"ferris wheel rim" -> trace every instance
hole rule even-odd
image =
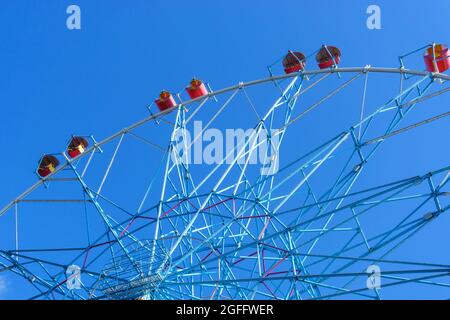
[[[0,210],[0,218],[15,205],[45,182],[69,166],[75,161],[85,157],[104,145],[124,134],[149,122],[170,113],[180,107],[185,106],[223,94],[240,89],[270,82],[292,78],[322,74],[345,73],[384,73],[428,77],[439,80],[450,81],[450,76],[442,73],[436,73],[425,71],[403,68],[371,67],[369,64],[364,67],[356,67],[332,68],[313,70],[304,70],[292,73],[273,76],[245,82],[240,82],[234,85],[210,92],[206,95],[179,103],[172,107],[144,118],[116,132],[91,146],[78,156],[70,159],[66,156],[64,152],[59,153],[67,160],[61,166],[44,178],[41,178],[18,196],[16,197]]]

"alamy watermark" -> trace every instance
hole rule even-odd
[[[67,279],[66,284],[68,289],[71,290],[76,289],[80,289],[82,284],[81,279],[81,269],[79,266],[75,265],[70,265],[66,270],[66,277]]]
[[[366,13],[370,15],[369,16],[366,21],[366,25],[369,30],[373,30],[377,29],[377,30],[381,29],[381,8],[377,5],[369,5],[367,8]]]
[[[366,270],[368,277],[366,281],[366,285],[368,289],[380,289],[381,287],[381,268],[377,265],[370,265]]]
[[[69,5],[66,10],[66,13],[69,15],[66,20],[66,27],[70,30],[80,30],[81,28],[81,10],[79,6],[77,5]]]
[[[189,130],[182,128],[176,131],[173,140],[173,146],[171,152],[171,160],[176,163],[213,165],[224,164],[232,165],[236,164],[243,165],[261,165],[260,173],[263,175],[273,175],[279,170],[279,146],[280,142],[278,130],[267,130],[263,128],[257,129],[241,129],[243,128],[221,130],[214,128],[203,129],[202,121],[194,121],[192,135]]]

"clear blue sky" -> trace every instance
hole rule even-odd
[[[37,180],[33,174],[38,158],[45,152],[59,152],[73,133],[94,134],[99,140],[148,115],[145,108],[164,87],[177,92],[195,75],[208,80],[214,88],[221,88],[238,82],[261,78],[267,75],[266,66],[282,56],[289,49],[311,53],[325,43],[334,44],[343,50],[343,66],[379,66],[398,67],[397,56],[433,41],[450,44],[450,30],[448,26],[450,1],[427,3],[418,0],[386,1],[345,0],[313,1],[262,0],[258,1],[222,0],[177,1],[59,0],[3,1],[0,5],[0,106],[2,113],[0,120],[0,163],[3,179],[0,195],[0,206],[8,202]],[[409,145],[432,143],[435,148],[449,148],[443,132],[448,132],[448,123],[443,122],[417,136]],[[366,8],[370,3],[381,6],[382,30],[366,29]],[[82,29],[70,31],[66,27],[66,9],[72,3],[81,7]],[[416,174],[435,168],[428,155],[422,154],[419,159],[404,164],[410,169],[417,169]],[[0,284],[0,297],[15,297],[13,288],[2,293]],[[430,142],[439,134],[440,141]],[[423,69],[422,65],[415,65],[415,69]],[[323,119],[325,125],[333,119]]]

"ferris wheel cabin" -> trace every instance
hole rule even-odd
[[[284,58],[282,62],[284,69],[285,73],[288,74],[295,72],[299,72],[299,71],[303,70],[306,64],[306,59],[305,55],[299,52],[295,52],[289,51],[287,55]]]
[[[85,152],[85,151],[89,144],[87,140],[85,138],[81,137],[72,137],[72,138],[69,143],[67,148],[67,152],[70,157],[70,158],[74,158],[79,155]]]
[[[45,177],[55,171],[59,164],[59,161],[55,156],[51,155],[44,155],[39,162],[39,166],[37,172],[40,177]]]
[[[191,99],[194,99],[199,97],[204,96],[208,94],[208,91],[205,85],[201,80],[195,78],[191,80],[190,85],[191,86],[186,87],[186,90]]]
[[[175,106],[176,106],[176,104],[175,100],[170,92],[166,91],[162,91],[159,96],[159,98],[155,100],[155,102],[160,111],[163,111],[171,108]]]
[[[447,46],[442,44],[437,44],[425,50],[424,59],[425,64],[427,70],[431,72],[444,72],[450,68],[450,54],[449,50]],[[433,47],[434,49],[434,56],[433,53]]]
[[[316,56],[316,60],[320,69],[323,69],[331,67],[336,66],[339,64],[341,55],[341,51],[337,47],[324,45],[319,51]]]

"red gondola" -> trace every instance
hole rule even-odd
[[[450,54],[449,50],[447,46],[442,44],[436,44],[434,47],[434,58],[433,55],[433,46],[427,49],[424,55],[424,60],[427,70],[431,72],[444,72],[450,68]]]
[[[306,58],[303,53],[289,51],[287,55],[284,58],[282,62],[284,69],[285,73],[288,74],[295,72],[299,72],[299,71],[303,70],[306,64]]]
[[[189,95],[191,99],[194,99],[208,94],[208,91],[204,83],[200,80],[194,78],[190,83],[190,86],[186,87],[186,90]]]
[[[163,111],[173,107],[177,105],[176,104],[175,100],[169,91],[162,91],[160,94],[159,98],[155,100],[155,102],[158,107],[160,111]]]
[[[340,50],[336,47],[332,46],[323,46],[319,51],[316,56],[316,60],[320,69],[323,69],[334,66],[334,65],[338,65],[340,61],[341,54]]]
[[[55,156],[51,155],[44,155],[41,159],[39,163],[39,166],[37,171],[40,177],[45,177],[54,172],[59,164],[59,161]]]
[[[81,137],[72,137],[71,141],[69,143],[67,148],[67,152],[71,158],[74,158],[79,155],[85,151],[89,144],[87,140],[85,138]]]

